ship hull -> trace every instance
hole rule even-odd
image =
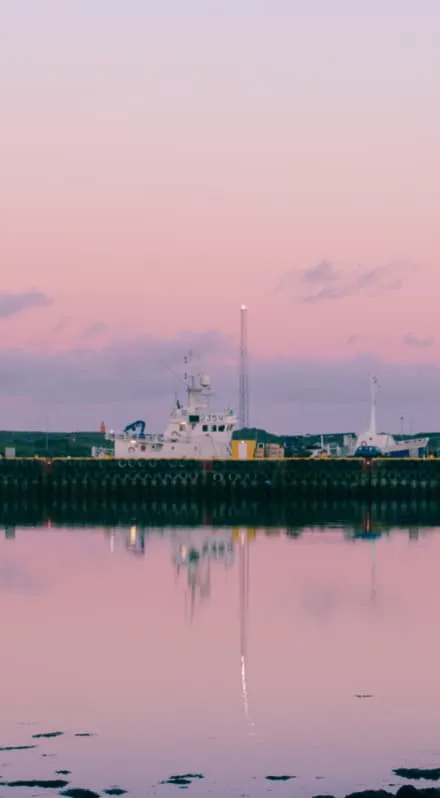
[[[164,441],[159,444],[150,444],[142,440],[137,440],[115,439],[114,457],[120,459],[147,459],[151,460],[168,459],[200,459],[204,460],[217,458],[222,459],[231,457],[231,449],[229,440],[216,441],[207,436],[187,441]]]
[[[412,446],[398,447],[381,450],[380,448],[372,446],[370,447],[357,447],[353,456],[356,457],[369,458],[376,457],[399,458],[421,458],[426,457],[428,441],[424,442],[425,441],[419,441]]]

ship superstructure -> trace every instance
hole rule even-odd
[[[145,422],[139,420],[129,425],[119,434],[111,433],[105,437],[114,443],[114,457],[119,458],[146,458],[150,459],[161,458],[180,459],[184,458],[197,459],[227,458],[231,456],[231,446],[232,436],[238,424],[234,411],[230,407],[221,411],[211,409],[210,403],[211,395],[211,382],[209,375],[186,373],[183,379],[187,396],[186,407],[177,399],[171,411],[164,434],[149,433],[145,431]]]
[[[232,532],[228,529],[223,530],[217,529],[205,534],[201,530],[183,529],[181,530],[173,530],[172,535],[173,541],[172,560],[178,576],[181,570],[187,571],[187,582],[190,600],[190,617],[192,621],[194,613],[196,594],[197,592],[201,599],[206,599],[210,596],[211,582],[211,565],[222,563],[225,568],[230,568],[234,563],[234,544]]]

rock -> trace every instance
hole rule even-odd
[[[182,787],[186,787],[190,785],[194,779],[204,779],[204,775],[199,773],[186,773],[188,774],[183,774],[171,776],[169,779],[161,781],[160,784],[171,784]]]
[[[422,779],[434,781],[440,780],[440,768],[427,769],[419,768],[400,768],[393,770],[393,773],[400,777],[409,779],[413,780],[417,780]]]
[[[172,784],[176,786],[185,787],[183,786],[188,786],[192,783],[190,779],[184,778],[186,777],[174,776],[176,777],[171,777],[167,780],[161,781],[160,784]]]
[[[367,790],[354,792],[347,795],[346,798],[394,798],[393,794],[383,789],[377,790]]]
[[[20,780],[8,782],[0,782],[0,786],[15,787],[28,787],[32,788],[53,789],[60,789],[68,785],[68,782],[64,780],[59,779],[57,780]]]
[[[418,788],[413,785],[404,785],[399,788],[396,794],[396,798],[399,796],[399,798],[440,798],[440,789],[432,787],[422,788],[424,787]]]

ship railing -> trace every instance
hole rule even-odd
[[[135,434],[123,433],[117,433],[112,436],[112,440],[116,440],[133,441],[144,443],[154,443],[163,442],[164,438],[164,434],[146,433],[143,435]]]

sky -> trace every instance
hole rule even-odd
[[[213,378],[217,405],[238,404],[237,360],[240,304],[249,306],[250,423],[279,433],[361,431],[368,421],[368,379],[373,370],[380,381],[379,426],[397,432],[403,415],[405,431],[439,428],[440,340],[437,330],[439,286],[440,141],[440,7],[437,0],[374,0],[360,5],[349,0],[186,0],[126,0],[3,0],[0,11],[0,428],[98,429],[102,420],[115,429],[140,416],[151,429],[162,429],[180,381],[175,374],[188,347]]]

